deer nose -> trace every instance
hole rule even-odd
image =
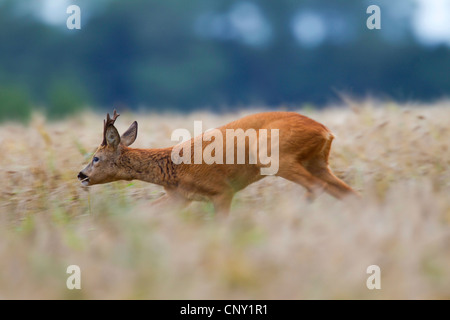
[[[78,176],[77,176],[79,180],[83,180],[87,178],[87,176],[81,172],[79,172]]]

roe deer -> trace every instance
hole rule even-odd
[[[187,205],[193,200],[211,200],[217,212],[228,214],[234,193],[265,177],[259,172],[264,165],[260,162],[252,164],[248,161],[252,146],[248,138],[245,142],[246,155],[244,164],[227,164],[185,163],[176,164],[172,157],[173,147],[158,149],[140,149],[128,148],[137,138],[138,125],[136,120],[121,137],[114,125],[118,115],[114,109],[113,119],[108,113],[104,122],[103,141],[95,153],[90,163],[78,174],[78,178],[84,186],[88,186],[122,180],[140,180],[164,186],[166,194],[154,202]],[[358,195],[355,191],[332,173],[328,165],[328,157],[334,136],[325,126],[305,116],[292,112],[266,112],[247,116],[216,129],[224,134],[227,129],[242,130],[278,129],[279,134],[278,153],[279,151],[278,171],[275,175],[297,183],[306,188],[308,199],[313,199],[317,192],[324,191],[339,199],[349,195]],[[202,141],[202,151],[211,142]],[[193,145],[198,137],[185,142]],[[233,146],[235,152],[237,146]],[[195,155],[191,154],[193,160]]]

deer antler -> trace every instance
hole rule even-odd
[[[107,112],[107,119],[102,122],[104,122],[104,126],[103,139],[102,146],[106,146],[107,145],[106,136],[107,129],[109,126],[113,126],[116,120],[116,119],[121,115],[117,113],[115,109],[114,110],[113,117],[111,120],[109,112],[108,114]]]

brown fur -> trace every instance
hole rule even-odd
[[[167,194],[156,202],[160,204],[166,202],[183,206],[194,200],[211,200],[217,212],[228,213],[234,194],[248,185],[265,177],[260,172],[262,163],[249,164],[250,140],[246,138],[245,145],[246,153],[245,164],[225,164],[226,151],[224,151],[224,164],[194,164],[194,140],[203,138],[198,136],[185,143],[190,143],[192,164],[174,164],[171,159],[172,147],[161,149],[135,149],[127,147],[136,140],[137,126],[136,121],[120,138],[114,126],[116,116],[113,121],[106,122],[104,136],[106,143],[101,145],[94,156],[100,159],[97,163],[91,162],[79,175],[79,179],[87,181],[86,186],[121,180],[140,180],[160,185],[165,188]],[[219,128],[224,138],[223,145],[226,146],[226,129],[255,129],[258,134],[258,129],[279,129],[279,170],[277,175],[306,187],[308,199],[313,199],[318,192],[325,191],[335,197],[341,199],[348,195],[356,195],[355,191],[332,173],[328,165],[328,157],[334,136],[325,126],[305,116],[292,112],[266,112],[248,116],[232,122]],[[211,141],[202,141],[202,149],[204,149]],[[235,161],[237,154],[237,145],[234,143]]]

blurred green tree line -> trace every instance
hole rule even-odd
[[[104,108],[120,105],[132,108],[191,110],[195,108],[209,108],[220,109],[255,104],[264,104],[269,106],[312,104],[320,106],[337,98],[336,92],[343,92],[356,96],[372,94],[399,100],[430,100],[448,95],[450,91],[450,58],[448,46],[427,47],[418,43],[405,23],[386,13],[382,5],[382,30],[370,30],[366,28],[366,6],[379,2],[319,0],[315,1],[271,0],[248,1],[234,0],[159,0],[103,1],[101,9],[90,12],[88,2],[81,0],[74,4],[80,5],[82,14],[82,30],[68,30],[65,25],[50,25],[29,11],[21,11],[16,1],[0,1],[0,118],[26,119],[32,106],[40,106],[52,117],[60,117],[73,112],[86,105]]]

